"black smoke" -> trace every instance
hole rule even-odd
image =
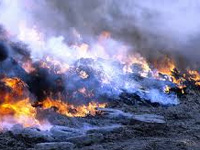
[[[9,54],[8,55],[9,51],[8,47],[5,43],[1,42],[0,43],[0,61],[4,61],[6,58],[7,60],[7,58]]]

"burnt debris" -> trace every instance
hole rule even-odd
[[[0,62],[3,61],[8,58],[9,54],[9,50],[8,45],[2,42],[0,42]]]

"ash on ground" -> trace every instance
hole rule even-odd
[[[21,150],[26,149],[32,150],[41,149],[57,149],[94,150],[122,150],[120,149],[129,150],[160,150],[167,149],[176,150],[180,149],[189,150],[200,150],[200,129],[199,131],[200,121],[199,117],[200,113],[200,94],[197,90],[189,89],[186,95],[180,97],[180,104],[175,106],[167,106],[155,105],[148,103],[143,103],[134,98],[130,99],[136,103],[131,105],[126,100],[126,98],[121,97],[121,99],[117,101],[112,101],[107,108],[103,108],[100,114],[95,116],[88,116],[84,118],[71,118],[57,114],[52,112],[49,120],[54,126],[48,131],[41,131],[36,128],[21,128],[20,125],[15,125],[13,130],[4,132],[0,134],[0,149],[8,150],[15,149]]]

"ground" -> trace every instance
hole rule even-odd
[[[136,114],[154,114],[161,115],[165,117],[166,123],[162,124],[152,123],[148,123],[136,121],[119,121],[123,125],[120,129],[103,134],[103,141],[82,145],[76,145],[72,149],[79,150],[170,150],[200,150],[200,99],[199,92],[192,91],[185,95],[180,98],[180,104],[176,106],[160,106],[144,105],[138,104],[132,105],[116,101],[111,103],[109,107],[122,110],[125,112]],[[32,150],[35,149],[34,146],[38,142],[30,142],[25,139],[14,136],[13,133],[8,131],[0,134],[0,149],[9,150],[15,149],[16,150],[28,149]],[[82,118],[80,122],[88,122],[91,124],[106,124],[107,122],[111,123],[112,121],[116,123],[117,121],[109,120],[105,119],[101,119],[101,116],[94,117]],[[71,126],[75,126],[73,120]]]

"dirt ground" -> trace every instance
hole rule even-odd
[[[121,122],[123,126],[119,130],[103,134],[103,140],[100,142],[96,142],[88,145],[80,146],[76,146],[72,149],[79,150],[199,150],[200,148],[200,96],[199,92],[190,91],[189,93],[185,95],[180,98],[180,104],[176,106],[165,107],[161,106],[143,105],[138,104],[133,105],[129,105],[121,102],[113,102],[109,107],[118,109],[135,114],[147,114],[149,113],[154,114],[161,115],[165,117],[166,123],[162,124],[149,123],[139,122],[125,122],[127,121]],[[25,139],[16,137],[10,131],[0,134],[0,149],[5,150],[12,150],[34,149],[35,142],[30,142]],[[101,117],[90,117],[81,119],[76,122],[89,122],[92,124],[105,124],[108,122],[112,122],[112,119],[110,120],[101,119]]]

